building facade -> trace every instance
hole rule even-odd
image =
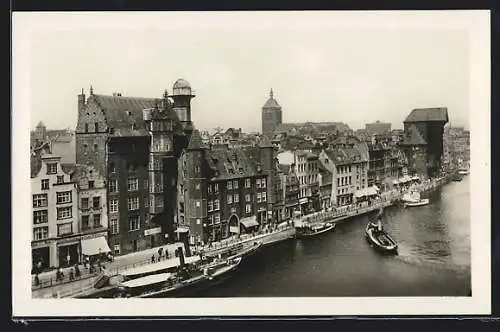
[[[78,219],[79,230],[81,234],[81,254],[87,256],[92,256],[107,253],[111,251],[107,243],[108,233],[108,219],[107,190],[105,177],[101,174],[92,166],[81,165],[77,165],[71,175],[71,179],[75,182],[77,187]]]
[[[262,134],[272,139],[273,134],[279,127],[282,123],[282,107],[278,103],[274,97],[272,88],[271,90],[269,98],[266,102],[262,108]]]
[[[443,146],[443,162],[448,169],[464,168],[468,169],[470,165],[470,132],[462,127],[447,127],[444,129]]]
[[[444,127],[448,120],[448,112],[446,107],[440,108],[414,109],[404,121],[404,137],[403,141],[400,145],[408,161],[408,172],[429,178],[438,176],[442,169],[443,143],[443,137]]]
[[[178,196],[178,235],[180,240],[182,236],[187,236],[190,245],[203,244],[213,241],[218,241],[243,232],[250,232],[263,226],[271,221],[273,194],[273,147],[263,141],[261,146],[244,149],[232,149],[225,145],[214,146],[210,148],[203,144],[198,131],[194,131],[187,149],[180,157],[179,166]]]
[[[315,209],[319,209],[319,170],[318,155],[306,150],[296,150],[294,153],[295,172],[299,182],[299,201],[301,212],[304,214]]]
[[[59,156],[46,154],[32,156],[31,175],[32,215],[32,259],[33,267],[40,264],[42,268],[66,266],[78,263],[80,259],[80,244],[81,236],[78,220],[77,197],[76,184],[70,180],[70,172],[61,165]]]
[[[176,201],[177,161],[182,151],[186,146],[193,129],[190,102],[194,94],[188,82],[180,78],[173,84],[173,93],[170,97],[165,90],[162,98],[125,97],[120,94],[106,95],[94,95],[92,87],[88,99],[83,93],[78,96],[78,121],[76,131],[76,160],[78,164],[93,166],[99,173],[105,176],[107,183],[107,195],[109,210],[109,243],[115,254],[124,254],[161,245],[173,239]]]
[[[368,179],[368,186],[376,186],[382,189],[391,185],[393,181],[402,175],[403,164],[401,162],[401,157],[398,148],[392,145],[392,140],[391,136],[383,135],[385,136],[372,135],[371,140],[368,144],[369,156]]]

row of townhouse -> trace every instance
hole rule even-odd
[[[82,262],[83,256],[92,256],[107,253],[110,249],[107,243],[108,220],[106,196],[106,186],[103,176],[93,167],[79,165],[75,166],[61,163],[61,157],[41,151],[31,155],[31,171],[32,239],[31,243],[33,267],[37,266],[42,268],[55,267],[63,267]]]

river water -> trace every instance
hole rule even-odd
[[[384,210],[384,228],[395,238],[399,245],[399,254],[395,256],[385,256],[378,253],[364,240],[364,229],[368,221],[368,216],[357,217],[338,225],[335,231],[310,239],[290,240],[262,248],[259,252],[243,261],[238,271],[229,280],[198,292],[191,297],[282,297],[385,296],[467,296],[470,288],[470,222],[469,177],[465,176],[462,182],[452,182],[426,196],[432,201],[430,205],[410,208],[391,207]]]

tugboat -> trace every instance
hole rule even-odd
[[[392,239],[388,233],[383,229],[382,225],[381,216],[383,211],[384,210],[380,209],[376,219],[378,219],[376,224],[371,220],[366,227],[365,232],[365,236],[367,241],[372,245],[374,249],[383,253],[392,254],[397,254],[397,250],[398,246],[394,239]]]

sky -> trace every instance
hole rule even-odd
[[[284,122],[327,121],[345,122],[354,129],[363,128],[365,123],[377,121],[391,122],[393,128],[402,128],[402,122],[413,108],[448,107],[450,125],[469,127],[469,103],[470,45],[468,32],[459,25],[440,23],[433,16],[423,19],[394,14],[365,16],[361,13],[344,15],[333,13],[316,16],[312,13],[285,15],[270,13],[245,13],[208,16],[182,13],[121,15],[102,14],[97,16],[43,16],[31,21],[34,27],[30,44],[30,71],[31,129],[41,120],[49,128],[75,128],[77,117],[77,96],[83,88],[87,95],[91,84],[96,94],[111,94],[119,91],[124,96],[161,97],[165,88],[170,92],[176,79],[183,78],[190,82],[197,95],[192,102],[192,118],[197,128],[206,129],[236,127],[248,131],[261,130],[261,108],[268,98],[270,87],[282,108]]]

